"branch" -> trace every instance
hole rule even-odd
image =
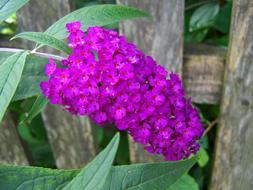
[[[210,123],[204,132],[203,135],[204,136],[218,123],[219,119],[217,117],[215,120]]]
[[[64,59],[66,59],[62,57],[57,55],[50,54],[38,52],[34,52],[33,54],[39,57],[50,58],[52,58],[56,60],[61,61]],[[25,51],[24,49],[8,48],[0,48],[0,52],[8,52],[15,53],[23,51]]]

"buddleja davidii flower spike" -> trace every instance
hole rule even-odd
[[[166,70],[155,62],[151,57],[138,50],[134,44],[127,42],[124,36],[119,36],[117,32],[99,27],[89,27],[86,34],[82,31],[80,22],[67,23],[69,45],[74,51],[67,59],[62,61],[62,68],[58,68],[51,58],[45,69],[49,80],[41,83],[41,88],[45,96],[50,99],[52,104],[60,104],[67,110],[73,114],[84,115],[90,116],[98,125],[114,124],[120,130],[127,130],[136,142],[144,144],[147,151],[153,154],[163,154],[166,160],[180,160],[188,157],[198,151],[199,147],[198,141],[202,135],[204,130],[202,127],[199,115],[196,109],[192,107],[190,100],[185,98],[184,90],[179,76],[173,73],[168,74]]]

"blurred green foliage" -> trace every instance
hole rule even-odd
[[[0,22],[0,38],[2,38],[6,35],[11,35],[15,33],[17,28],[16,18],[16,14],[12,14],[11,16],[4,21],[2,22]]]
[[[232,7],[232,1],[230,0],[223,1],[215,0],[204,1],[202,0],[186,0],[185,17],[185,34],[184,38],[186,43],[206,43],[219,46],[226,47],[228,46],[229,36],[229,30],[231,17]]]
[[[213,157],[215,136],[216,132],[215,128],[213,128],[209,133],[202,138],[200,142],[201,148],[201,149],[198,154],[200,158],[198,162],[198,165],[195,165],[190,171],[190,175],[194,177],[197,182],[198,183],[201,190],[207,189],[208,183],[210,178],[210,174],[212,169],[212,163],[211,161]],[[202,122],[205,128],[209,125],[211,124],[211,122],[217,119],[219,115],[220,111],[219,105],[201,104],[195,104],[195,105],[199,111]]]
[[[17,130],[27,149],[29,153],[29,158],[32,165],[36,166],[52,168],[56,168],[55,163],[51,149],[48,140],[47,135],[42,118],[40,113],[38,116],[37,116],[31,121],[27,121],[20,124],[20,121],[23,121],[26,116],[29,112],[32,106],[36,99],[37,98],[32,98],[22,101],[11,102],[10,108],[12,112],[16,117]]]

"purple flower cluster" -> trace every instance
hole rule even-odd
[[[52,104],[61,104],[67,110],[73,114],[88,115],[99,125],[114,124],[120,130],[127,130],[134,140],[144,145],[147,151],[151,153],[164,155],[166,160],[180,160],[189,157],[190,154],[197,152],[199,148],[198,141],[203,134],[203,130],[197,110],[191,106],[190,100],[185,98],[183,87],[178,75],[172,73],[168,75],[167,71],[161,66],[156,64],[152,57],[144,55],[134,44],[127,42],[124,36],[119,36],[117,32],[99,27],[91,27],[84,33],[79,22],[67,23],[69,45],[73,50],[72,54],[65,60],[62,61],[62,66],[58,67],[51,58],[46,67],[45,71],[50,80],[41,83],[41,88],[45,96],[50,99]]]

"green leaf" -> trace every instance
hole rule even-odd
[[[192,14],[191,12],[186,12],[185,14],[184,31],[184,42],[187,43],[199,43],[203,41],[207,35],[207,34],[209,30],[208,28],[204,28],[200,30],[195,31],[191,31],[190,28],[190,21]]]
[[[24,140],[29,143],[34,144],[42,144],[43,142],[43,140],[42,139],[38,139],[36,135],[35,137],[34,135],[29,128],[29,126],[25,123],[20,123],[17,128],[19,134],[22,138]]]
[[[201,29],[203,30],[199,30],[191,32],[190,31],[186,32],[185,31],[184,39],[185,43],[199,43],[203,41],[207,35],[207,34],[209,30],[207,29]]]
[[[21,81],[13,98],[13,101],[24,99],[37,95],[41,93],[40,86],[40,82],[44,80],[47,80],[47,78],[44,73],[45,66],[48,62],[48,60],[47,58],[43,58],[32,55],[29,55],[26,62]]]
[[[11,39],[21,38],[29,40],[36,42],[40,44],[46,45],[56,49],[64,52],[68,54],[71,54],[71,50],[63,41],[56,38],[48,34],[40,32],[24,32],[19,34],[18,34]]]
[[[35,56],[36,55],[29,55],[26,62],[21,81],[13,98],[13,101],[24,99],[37,95],[41,93],[40,84],[41,81],[43,81],[47,80],[47,77],[46,77],[44,72],[45,68],[45,66],[48,62],[48,58]],[[56,61],[55,62],[59,64],[59,63],[60,62]]]
[[[25,63],[27,52],[20,52],[14,54],[6,59],[0,66],[0,74],[1,72],[0,79],[0,121],[1,121],[8,106],[12,98],[13,97],[18,85],[21,78],[21,77]]]
[[[226,48],[228,47],[229,39],[229,35],[225,35],[225,36],[214,38],[216,37],[212,38],[211,38],[205,41],[206,43],[211,44],[216,46],[220,46],[221,47]]]
[[[47,79],[44,72],[45,68],[45,66],[48,62],[48,60],[50,57],[54,58],[56,63],[59,65],[59,61],[56,61],[62,59],[61,57],[52,55],[50,54],[35,54],[33,55],[28,55],[26,59],[26,63],[23,71],[21,79],[14,96],[12,99],[14,101],[25,99],[33,96],[38,95],[41,93],[40,86],[40,82]],[[9,48],[0,48],[0,67],[3,62],[5,62],[8,57],[12,55],[14,51],[20,51],[20,50]]]
[[[30,143],[35,144],[42,144],[44,139],[38,138],[38,136],[37,137],[36,133],[39,134],[40,137],[41,135],[41,131],[39,130],[38,129],[36,125],[36,131],[35,135],[32,130],[29,129],[29,125],[27,124],[31,124],[32,120],[41,112],[48,102],[48,101],[41,93],[36,99],[34,103],[28,113],[22,114],[21,118],[22,118],[19,123],[18,128],[17,128],[20,135],[23,139]],[[32,129],[34,129],[33,127]]]
[[[220,8],[218,3],[210,3],[202,6],[195,10],[195,11],[192,16],[190,20],[190,31],[194,31],[212,26],[215,22],[215,20],[219,12],[219,10]]]
[[[138,9],[130,7],[117,5],[111,5],[107,4],[109,5],[98,5],[85,7],[77,10],[65,16],[56,22],[45,31],[45,33],[49,34],[57,38],[61,39],[66,38],[66,32],[65,25],[70,22],[76,21],[80,21],[82,24],[82,28],[85,32],[89,26],[105,26],[117,22],[128,19],[132,19],[140,17],[148,16],[148,14]]]
[[[0,165],[0,189],[11,190],[25,190],[29,189],[54,190],[66,189],[83,190],[94,189],[98,190],[103,188],[102,187],[108,174],[110,173],[112,163],[116,153],[119,142],[119,134],[117,134],[111,141],[107,147],[89,164],[82,170],[55,170],[36,167],[31,167],[9,166]]]
[[[222,6],[215,22],[215,23],[214,27],[221,32],[226,33],[224,34],[228,34],[229,33],[231,17],[232,7],[232,2],[228,2],[223,6]]]
[[[0,51],[0,66],[5,62],[7,58],[14,54],[15,53],[4,51]]]
[[[182,177],[193,165],[197,161],[193,158],[184,161],[176,162],[170,162],[146,164],[136,164],[124,166],[111,166],[118,147],[119,139],[119,135],[117,134],[106,148],[89,164],[83,170],[55,170],[36,167],[4,166],[0,166],[0,189],[13,190],[19,189],[20,190],[34,189],[53,190],[87,190],[91,189],[100,190],[100,189],[107,190],[135,190],[139,189],[152,190],[157,189],[162,190],[166,190],[169,186],[174,187],[185,187],[187,183],[193,187],[187,190],[195,190],[196,185],[190,177],[191,176]]]
[[[54,190],[59,190],[64,188],[73,178],[75,179],[80,171],[81,170],[56,170],[37,167],[12,166],[9,165],[0,165],[0,189],[11,190],[25,190],[33,188],[33,189]],[[129,170],[129,173],[126,179],[120,177],[117,180],[122,180],[113,184],[119,184],[119,186],[114,186],[111,182],[111,186],[107,186],[109,182],[101,189],[106,190],[120,190],[124,189],[124,186],[120,186],[122,183],[122,185],[130,178],[133,171],[137,173],[140,168],[137,166],[141,164],[133,164],[135,165],[123,166],[115,166],[111,169],[111,173],[107,179],[115,180],[117,178],[112,178],[112,174],[116,172],[116,173],[121,175],[122,167],[129,167],[136,168],[136,170]],[[198,190],[198,186],[195,181],[192,177],[188,175],[184,175],[169,187],[169,188],[165,186],[159,190],[167,189],[168,190]],[[147,170],[139,171],[139,175],[134,176],[131,178],[137,177],[132,181],[141,180],[143,172],[147,172]],[[145,190],[154,189],[151,187],[149,188],[145,188]],[[148,172],[153,172],[152,170],[148,170]],[[86,190],[86,188],[81,188],[82,190]],[[154,165],[152,164],[145,164],[148,165]],[[80,188],[74,189],[79,190]]]
[[[189,160],[172,163],[169,162],[152,164],[136,164],[125,166],[114,166],[111,168],[110,164],[106,167],[111,169],[111,173],[107,176],[108,172],[100,173],[102,175],[96,175],[102,170],[99,165],[94,165],[92,169],[88,167],[92,164],[89,164],[86,169],[86,175],[84,176],[84,170],[59,170],[55,170],[37,167],[7,166],[0,165],[0,189],[11,190],[25,190],[29,189],[58,190],[62,189],[87,190],[91,188],[98,190],[100,189],[107,190],[127,190],[140,189],[151,190],[155,189],[164,190],[196,190],[198,189],[195,181],[188,175],[183,176],[195,162],[194,158]],[[103,154],[107,153],[109,152],[104,152],[107,148],[114,149],[114,152],[119,140],[117,135],[104,151],[100,153],[96,158]],[[106,183],[102,188],[101,186],[104,182],[106,176]],[[75,188],[72,185],[74,180],[76,184]],[[91,186],[92,183],[98,183],[94,186]],[[92,163],[94,164],[95,159]],[[104,165],[106,164],[106,159]],[[188,189],[186,188],[188,184]],[[109,153],[108,157],[110,157]]]
[[[208,135],[204,135],[206,136],[202,136],[199,142],[201,147],[205,149],[208,149],[209,147],[209,140]]]
[[[0,21],[2,21],[8,18],[11,14],[15,12],[29,1],[30,0],[1,0],[0,3]]]
[[[205,149],[201,147],[198,153],[198,165],[201,167],[203,167],[208,163],[209,159],[208,153],[207,153]]]
[[[44,95],[40,94],[37,98],[32,106],[31,110],[29,112],[25,118],[21,121],[21,123],[26,122],[31,122],[31,120],[39,114],[47,104],[48,103],[48,99],[45,98]]]
[[[195,179],[188,175],[185,175],[183,176],[177,181],[166,190],[199,190],[198,184],[196,183]]]
[[[118,147],[119,141],[119,134],[118,132],[115,136],[103,151],[90,163],[62,190],[99,190],[106,189],[102,186],[105,184],[107,176],[109,175],[116,152]]]
[[[141,189],[150,190],[157,189],[162,190],[166,190],[169,186],[173,184],[187,172],[196,162],[195,158],[192,158],[184,161],[174,162],[168,162],[148,164],[136,164],[132,165],[122,166],[113,167],[109,177],[107,178],[106,183],[103,189],[106,190],[137,190]]]
[[[5,165],[0,165],[0,189],[7,190],[28,190],[32,189],[37,190],[59,190],[61,189],[78,174],[79,170],[55,170],[36,167],[25,167]]]

